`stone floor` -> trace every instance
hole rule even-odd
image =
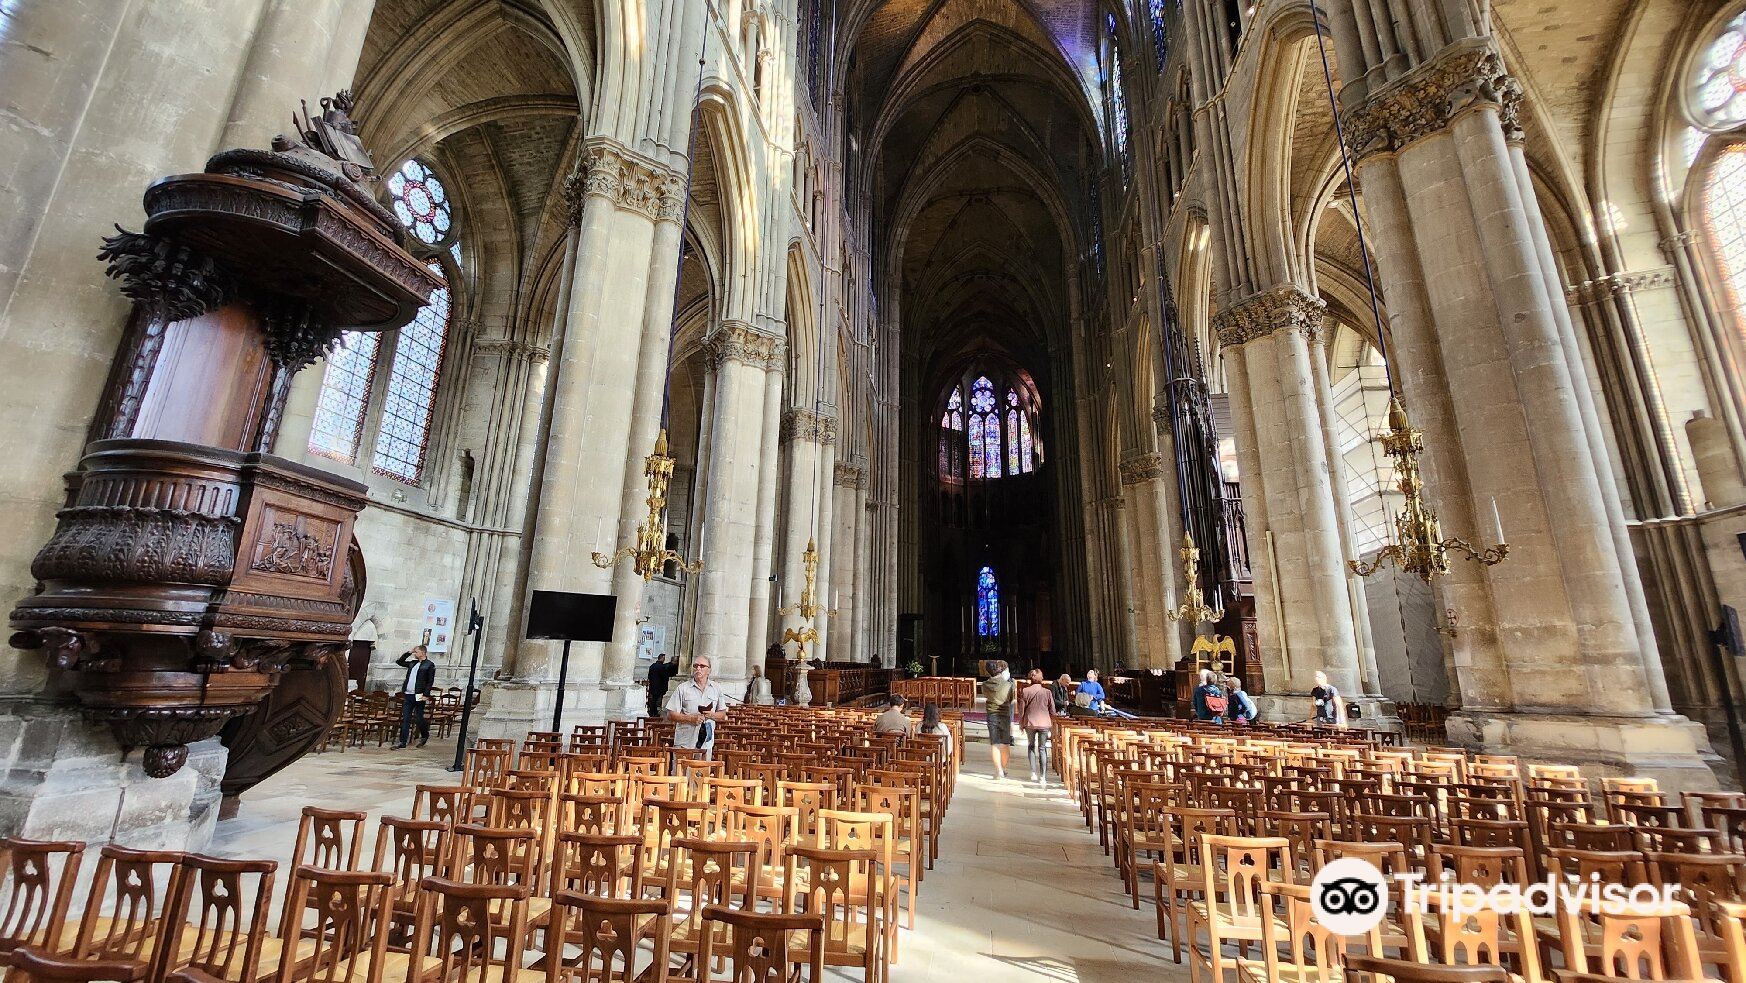
[[[894,981],[953,980],[963,983],[1036,980],[1081,983],[1188,978],[1186,967],[1171,963],[1168,946],[1155,938],[1151,906],[1131,910],[1115,873],[1070,801],[1057,789],[1040,791],[1021,782],[993,780],[984,743],[973,742],[942,837],[940,860],[927,875],[917,905],[917,930],[903,933]],[[453,750],[433,747],[424,751],[353,750],[307,757],[246,794],[238,817],[220,822],[211,852],[223,855],[288,859],[300,809],[306,804],[369,810],[372,815],[406,813],[415,783],[446,783]],[[1013,762],[1023,770],[1023,747]]]

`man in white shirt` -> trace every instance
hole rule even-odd
[[[726,719],[726,702],[724,692],[710,679],[711,665],[707,655],[695,658],[691,670],[691,677],[670,691],[664,704],[665,718],[676,723],[672,745],[681,748],[701,747],[707,751],[713,748],[715,725]]]

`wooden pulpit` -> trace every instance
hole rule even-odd
[[[408,323],[442,281],[403,248],[402,227],[372,195],[373,174],[350,121],[350,95],[341,93],[267,150],[237,149],[215,155],[202,173],[164,177],[144,192],[144,231],[107,238],[99,257],[134,305],[82,458],[67,478],[67,499],[54,534],[32,562],[38,588],[12,611],[13,647],[42,652],[88,719],[108,725],[124,748],[143,748],[146,773],[163,778],[183,766],[188,746],[255,712],[291,671],[334,673],[343,700],[343,654],[364,590],[364,562],[352,532],[367,489],[352,479],[270,455],[295,373],[331,349],[343,330],[381,331]],[[328,708],[304,708],[300,720],[267,721],[286,740],[326,728]]]

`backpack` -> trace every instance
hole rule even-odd
[[[1205,694],[1204,699],[1208,712],[1214,716],[1225,716],[1228,710],[1228,697],[1221,691],[1215,688]]]

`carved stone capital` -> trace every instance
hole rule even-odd
[[[479,339],[475,344],[474,350],[476,354],[511,359],[523,359],[536,363],[542,363],[548,360],[550,355],[549,349],[523,340],[497,337]]]
[[[864,469],[857,465],[849,463],[837,463],[834,470],[834,483],[838,486],[859,489],[865,487],[866,477]]]
[[[1152,413],[1156,433],[1161,436],[1170,434],[1172,426],[1172,415],[1169,407],[1161,397],[1154,401],[1154,407]]]
[[[1157,453],[1146,453],[1123,460],[1118,467],[1121,482],[1124,486],[1137,484],[1161,478],[1166,474],[1165,464],[1161,455]]]
[[[1240,345],[1282,329],[1302,331],[1311,341],[1319,339],[1326,308],[1326,302],[1294,285],[1279,286],[1236,302],[1213,317],[1212,324],[1221,345],[1226,347]]]
[[[655,221],[677,221],[682,210],[685,182],[683,177],[672,169],[609,141],[596,141],[587,147],[584,164],[586,175],[582,181],[582,194],[598,196],[611,200],[617,207],[638,212]]]
[[[780,337],[757,329],[748,323],[736,321],[725,321],[705,339],[703,346],[710,365],[718,368],[728,361],[736,361],[761,369],[767,369],[781,365],[784,341]]]
[[[782,415],[780,437],[784,443],[796,440],[804,440],[822,444],[833,444],[836,439],[836,419],[805,409],[789,409]]]
[[[1488,105],[1498,110],[1506,137],[1520,137],[1520,107],[1523,94],[1520,84],[1505,69],[1500,55],[1487,44],[1470,43],[1451,46],[1431,60],[1379,90],[1344,116],[1344,129],[1351,151],[1360,155],[1397,150],[1421,138],[1445,129],[1462,111]]]

